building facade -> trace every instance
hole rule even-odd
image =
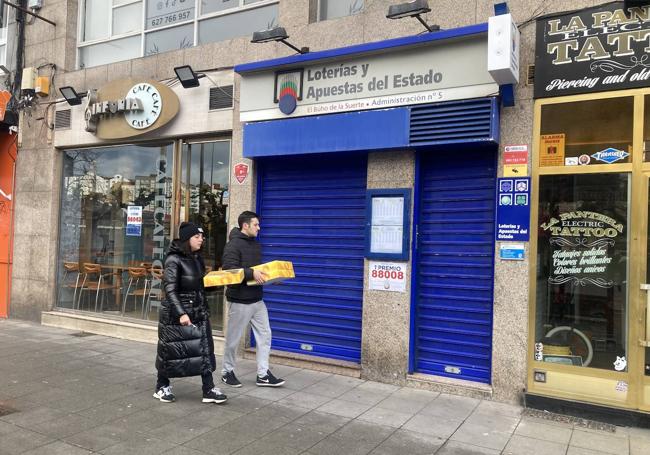
[[[227,234],[241,211],[252,209],[261,214],[263,258],[292,260],[297,278],[266,289],[277,362],[302,364],[386,382],[455,392],[510,402],[548,398],[648,412],[647,354],[639,340],[645,336],[645,290],[648,189],[644,163],[648,77],[637,75],[632,85],[595,86],[591,92],[574,91],[591,85],[586,75],[572,77],[560,59],[601,65],[593,70],[617,77],[620,64],[646,69],[648,8],[617,15],[623,4],[596,6],[601,2],[508,2],[516,28],[519,82],[510,86],[488,67],[490,18],[498,15],[492,2],[435,1],[422,19],[443,29],[430,34],[415,19],[387,20],[390,1],[370,0],[189,1],[184,2],[47,0],[39,13],[57,23],[56,27],[38,21],[26,28],[25,67],[53,63],[50,95],[22,112],[16,166],[14,258],[9,316],[139,339],[153,339],[161,292],[156,270],[179,223],[189,219],[201,223],[208,233],[205,255],[209,267],[218,269]],[[298,55],[280,43],[250,43],[252,32],[279,26],[286,28],[292,44],[311,49]],[[218,342],[227,328],[222,290],[209,297]],[[196,88],[182,88],[173,70],[188,64],[200,78]],[[592,38],[614,27],[631,37],[606,38],[603,52]],[[58,96],[62,86],[85,96],[71,107]],[[586,17],[600,19],[599,28],[587,30]],[[582,24],[565,10],[582,10]],[[570,270],[570,261],[584,262],[582,271]],[[602,65],[609,58],[621,56],[629,60]]]

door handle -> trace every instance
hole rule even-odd
[[[645,339],[639,340],[641,346],[650,347],[650,284],[641,284],[640,286],[641,290],[646,290],[646,294],[645,329]]]

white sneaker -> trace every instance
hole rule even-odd
[[[153,397],[160,400],[162,402],[167,402],[165,403],[173,402],[175,401],[175,397],[172,392],[172,387],[170,386],[164,386],[166,387],[162,387],[157,391],[153,394]]]

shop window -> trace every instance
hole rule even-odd
[[[574,166],[602,164],[607,165],[632,162],[633,97],[611,98],[567,103],[549,104],[542,107],[539,155],[539,166]]]
[[[160,268],[171,237],[170,226],[172,211],[172,177],[173,143],[151,145],[129,145],[63,151],[63,175],[61,201],[58,277],[58,308],[97,311],[107,314],[156,320],[162,294],[160,280],[154,276],[152,268]],[[129,268],[145,269],[147,284],[146,290],[142,280],[128,290]],[[85,264],[95,264],[95,269]]]
[[[4,5],[4,6],[0,8],[0,65],[6,65],[7,60],[6,57],[7,47],[8,25],[8,6]]]
[[[643,129],[644,147],[644,161],[646,162],[650,161],[650,95],[646,95],[644,99],[644,125]]]
[[[616,371],[625,371],[627,339],[627,301],[628,263],[629,175],[620,173],[602,173],[598,174],[560,175],[539,176],[539,215],[537,223],[537,248],[535,360]]]
[[[181,178],[180,220],[190,220],[202,226],[205,232],[206,239],[202,248],[206,266],[213,270],[221,270],[223,250],[227,239],[229,192],[230,146],[230,140],[220,141],[192,143],[184,144],[182,153]],[[210,288],[207,297],[210,310],[212,323],[215,330],[223,330],[224,287]]]
[[[318,0],[318,20],[321,21],[360,14],[363,10],[364,6],[364,0]]]
[[[196,46],[195,35],[200,43],[219,41],[252,34],[255,31],[275,27],[278,22],[278,0],[185,0],[171,1],[149,0],[80,0],[82,25],[79,43],[79,67],[83,68],[175,50]]]
[[[199,26],[199,44],[220,41],[242,36],[251,35],[256,31],[270,29],[278,26],[278,3],[259,8],[243,10],[235,14],[230,14],[218,16],[200,21]]]

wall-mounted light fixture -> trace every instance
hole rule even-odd
[[[251,41],[253,43],[263,43],[275,41],[280,42],[291,48],[300,54],[304,54],[309,52],[309,47],[303,47],[299,48],[286,41],[289,37],[286,31],[283,27],[276,27],[276,28],[260,31],[254,32],[253,37]]]
[[[431,11],[427,0],[414,0],[409,2],[390,6],[386,17],[390,19],[400,19],[406,17],[415,17],[429,32],[440,31],[440,25],[429,25],[422,19],[420,15]]]
[[[186,65],[182,66],[176,67],[175,66],[174,71],[183,88],[189,88],[198,87],[200,84],[198,79],[205,77],[205,74],[199,73],[200,74],[195,73],[190,65]]]
[[[59,89],[62,96],[64,97],[68,104],[72,106],[81,104],[81,100],[88,94],[86,93],[78,94],[72,86],[64,86]]]

